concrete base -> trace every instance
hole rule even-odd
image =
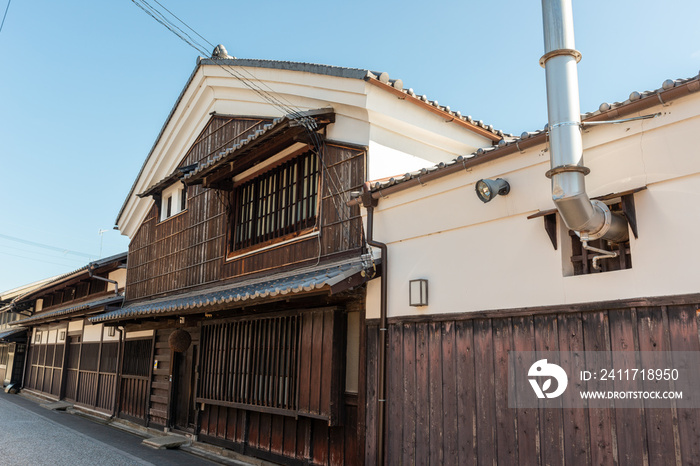
[[[43,404],[40,405],[40,406],[47,409],[57,411],[64,411],[68,408],[73,406],[72,405],[68,403],[61,401],[56,402]]]
[[[189,443],[188,439],[184,437],[175,435],[167,435],[163,436],[148,438],[143,440],[142,444],[157,449],[169,449],[178,448],[182,445]]]

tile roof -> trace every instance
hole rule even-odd
[[[77,313],[82,311],[86,311],[105,306],[112,305],[119,305],[123,302],[124,298],[123,296],[119,296],[111,295],[111,296],[93,301],[81,303],[77,305],[68,306],[44,313],[39,313],[24,319],[10,323],[9,325],[23,325],[41,321],[52,320],[56,318]]]
[[[127,196],[124,201],[115,221],[117,225],[123,213],[149,160],[187,90],[194,79],[201,65],[228,66],[241,66],[246,67],[280,69],[355,79],[372,80],[390,86],[416,102],[422,102],[440,111],[444,112],[452,118],[475,126],[493,134],[495,138],[509,137],[512,135],[496,129],[480,120],[475,120],[469,115],[464,115],[459,111],[453,111],[450,106],[439,105],[437,100],[431,100],[426,95],[417,93],[411,88],[404,89],[402,79],[390,79],[388,73],[361,69],[309,63],[269,60],[233,58],[227,59],[216,59],[199,57],[194,69],[170,111],[136,177]]]
[[[300,126],[300,123],[307,121],[312,125],[316,124],[317,118],[334,117],[334,113],[332,109],[319,109],[303,112],[297,115],[287,115],[283,117],[276,118],[251,135],[216,155],[212,158],[200,163],[197,167],[185,174],[182,179],[185,182],[201,177],[204,172],[210,171],[214,167],[224,163],[235,154],[237,154],[244,150],[255,141],[273,133],[276,130],[282,130],[286,127],[293,126]]]
[[[112,321],[156,315],[199,313],[229,304],[233,307],[237,303],[242,304],[265,298],[286,296],[330,288],[364,271],[368,267],[360,258],[336,263],[322,265],[285,273],[195,291],[175,296],[168,296],[154,300],[132,304],[121,309],[90,317],[89,321],[93,323]]]
[[[448,162],[442,162],[436,165],[400,175],[370,182],[371,190],[375,192],[416,179],[418,184],[422,184],[422,178],[429,174],[432,179],[443,174],[447,175],[461,169],[491,160],[499,156],[522,150],[524,145],[528,144],[529,140],[539,137],[546,137],[549,125],[545,125],[543,129],[532,132],[523,132],[519,138],[504,137],[496,146],[481,148],[470,154],[460,156]],[[662,87],[655,90],[640,92],[632,92],[627,100],[622,102],[602,103],[596,111],[586,113],[581,115],[582,123],[615,119],[619,114],[623,114],[628,106],[632,109],[635,103],[646,103],[648,107],[664,102],[664,95],[684,85],[688,85],[688,92],[695,92],[700,89],[700,75],[689,78],[663,81]],[[358,198],[360,193],[353,193],[353,198]]]
[[[98,268],[111,263],[112,262],[122,261],[127,259],[128,251],[120,253],[93,261],[77,269],[51,278],[41,282],[39,286],[32,288],[28,291],[14,298],[10,304],[11,308],[16,303],[28,296],[34,294],[44,288],[60,282],[74,275],[87,271],[89,267]]]

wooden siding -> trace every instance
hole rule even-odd
[[[150,398],[148,393],[151,389],[151,367],[153,363],[154,341],[153,337],[144,339],[126,340],[124,343],[120,384],[119,416],[136,421],[145,425],[148,420]]]
[[[327,421],[302,417],[297,418],[214,405],[206,405],[201,414],[201,425],[200,436],[202,440],[229,448],[241,453],[287,464],[342,465],[360,465],[357,430],[358,418],[357,398],[350,396],[346,398],[345,411],[346,427],[329,427]]]
[[[507,398],[508,378],[507,351],[700,351],[698,331],[698,304],[600,309],[587,312],[566,311],[504,317],[450,319],[446,315],[432,320],[392,320],[389,327],[388,343],[386,464],[399,465],[428,464],[574,464],[637,465],[696,464],[700,454],[700,409],[645,409],[643,404],[631,409],[509,409]],[[376,457],[376,396],[378,327],[372,324],[368,329],[367,351],[368,371],[366,464],[373,464]]]
[[[105,412],[111,412],[114,408],[116,381],[116,374],[118,342],[92,342],[90,343],[68,343],[68,354],[64,354],[65,344],[34,344],[30,345],[28,372],[25,376],[25,387],[35,390]]]
[[[342,375],[344,367],[342,356],[345,341],[344,336],[345,329],[343,313],[337,309],[301,311],[257,318],[243,318],[225,322],[207,324],[203,327],[201,373],[197,402],[292,416],[301,415],[323,419],[330,425],[339,425],[341,417],[340,400]]]
[[[207,284],[234,277],[314,261],[319,257],[361,249],[361,220],[359,206],[346,206],[350,191],[359,190],[365,177],[365,150],[327,143],[323,152],[319,221],[320,238],[312,237],[226,261],[228,232],[230,192],[203,188],[200,184],[187,188],[187,210],[161,222],[158,221],[158,208],[154,202],[146,218],[132,239],[129,248],[129,272],[127,276],[127,301],[132,301]],[[182,161],[181,167],[206,159],[241,140],[262,127],[269,120],[241,118],[237,119],[214,116]]]
[[[174,329],[156,330],[154,353],[153,359],[158,362],[157,368],[153,367],[150,395],[148,424],[164,427],[168,425],[168,411],[170,399],[171,385],[170,380],[171,368],[170,370],[171,351],[168,344],[168,338]]]

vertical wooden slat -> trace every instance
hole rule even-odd
[[[443,427],[444,457],[443,464],[448,465],[458,465],[458,415],[456,369],[457,359],[457,355],[455,347],[455,323],[451,321],[441,323],[442,347],[442,388],[443,410],[444,414],[443,423]]]
[[[685,305],[687,306],[670,306],[667,310],[670,345],[672,351],[689,351],[696,352],[700,351],[700,345],[697,320],[698,319],[697,306]],[[700,457],[700,410],[689,408],[677,408],[681,460],[683,464],[698,464]],[[674,365],[687,379],[690,387],[700,387],[700,372],[697,367],[690,367],[674,359]]]
[[[428,382],[430,375],[429,344],[429,325],[426,323],[418,323],[416,326],[416,376],[417,380],[416,393],[416,464],[428,464],[430,460],[430,438],[431,434],[430,427],[430,394]]]
[[[615,414],[618,451],[620,464],[639,464],[646,463],[647,448],[645,423],[643,407],[641,400],[637,403],[633,400],[626,400],[628,405],[633,404],[634,408],[617,409]],[[615,310],[608,313],[611,338],[612,362],[612,367],[623,369],[630,366],[622,356],[621,352],[632,352],[638,349],[635,344],[637,327],[636,322],[636,312]],[[614,383],[614,390],[624,391],[630,387],[630,382],[617,378]]]
[[[319,386],[320,390],[319,405],[319,414],[327,415],[330,419],[332,411],[338,411],[336,406],[331,406],[331,393],[333,382],[333,372],[336,368],[333,367],[333,361],[334,341],[333,336],[335,321],[333,312],[322,313],[323,317],[321,352],[321,358],[320,362],[321,370],[321,378]],[[340,386],[336,388],[340,391]]]
[[[386,434],[386,457],[392,461],[398,461],[401,456],[401,452],[404,426],[407,419],[401,409],[403,394],[402,385],[402,381],[404,377],[403,370],[403,334],[401,325],[391,325],[388,327],[387,368],[387,418],[385,421],[387,436]]]
[[[508,368],[508,352],[513,350],[512,326],[510,318],[492,319],[494,370],[494,386],[496,410],[496,434],[498,453],[498,461],[502,464],[519,464],[518,457],[518,451],[516,411],[508,407],[508,389],[509,385]]]
[[[366,442],[364,464],[376,464],[377,446],[376,415],[378,407],[377,398],[377,393],[378,369],[377,365],[378,343],[378,328],[375,324],[366,328],[366,365],[367,369],[366,382],[366,404],[365,408]],[[418,358],[418,352],[416,349],[416,361]]]
[[[528,464],[537,465],[541,464],[540,449],[539,412],[537,408],[516,408],[517,425],[518,459],[521,464]],[[512,326],[513,350],[517,352],[535,352],[534,322],[532,317],[512,317]],[[530,367],[536,360],[533,354],[529,359],[523,361],[518,365],[521,367]],[[518,373],[514,375],[520,380],[526,375]]]
[[[673,415],[673,409],[649,409],[645,412],[647,439],[649,451],[648,456],[650,465],[656,465],[675,464],[677,457],[675,446],[677,441],[669,442],[669,433],[673,434],[674,441],[678,439],[677,422]],[[639,348],[641,357],[640,368],[650,368],[655,367],[654,361],[658,358],[650,357],[651,354],[645,352],[670,351],[667,341],[662,310],[658,308],[643,308],[637,310],[637,329],[639,337]],[[647,382],[643,384],[645,390],[671,390],[671,384],[667,382],[652,383]]]
[[[321,312],[313,312],[312,355],[314,356],[311,362],[311,367],[309,387],[309,412],[319,414],[321,413],[320,408],[322,373],[331,368],[323,367],[322,351],[323,353],[324,326],[325,314]]]
[[[557,408],[541,408],[539,414],[542,464],[564,464],[563,436],[562,427],[562,410]],[[557,320],[556,316],[548,316],[536,316],[534,320],[535,338],[535,343],[536,351],[558,351],[558,337]],[[556,364],[560,361],[550,361]]]
[[[428,337],[428,348],[429,376],[428,380],[430,404],[430,440],[429,444],[430,452],[430,462],[434,464],[441,464],[444,462],[443,439],[444,435],[443,426],[444,411],[442,394],[442,325],[438,322],[433,322],[429,324]]]
[[[610,408],[588,408],[590,428],[591,446],[591,462],[596,465],[611,464],[617,462],[617,454],[615,428],[614,410]],[[607,312],[597,312],[595,313],[586,313],[582,315],[582,322],[584,337],[584,346],[586,351],[610,352],[610,336]],[[612,367],[612,357],[610,356],[609,366]]]
[[[473,321],[460,321],[455,323],[455,335],[457,367],[456,375],[457,391],[457,426],[459,451],[458,452],[459,465],[473,465],[477,463],[477,423],[475,373],[475,358],[473,332]]]
[[[392,351],[398,352],[402,350],[403,354],[393,359],[401,359],[403,363],[403,385],[401,395],[399,399],[402,405],[399,410],[391,410],[390,419],[387,421],[396,429],[395,417],[399,417],[399,412],[403,417],[401,424],[403,431],[402,452],[401,460],[403,464],[414,464],[416,453],[416,365],[416,334],[415,325],[411,323],[404,323],[396,331],[403,331],[403,343],[402,347],[392,346]]]
[[[583,328],[580,314],[565,314],[558,317],[559,350],[571,357],[562,357],[560,364],[567,374],[571,374],[569,384],[570,388],[562,396],[563,403],[569,406],[577,402],[576,397],[584,388],[578,377],[573,376],[585,368],[583,350],[584,352]],[[563,431],[565,460],[567,464],[590,464],[590,439],[588,410],[583,408],[563,408]]]
[[[480,464],[496,464],[498,460],[494,389],[494,364],[493,357],[494,351],[491,321],[487,319],[476,319],[474,323],[474,337],[475,367],[479,369],[475,371],[477,420],[477,449]]]
[[[312,388],[310,387],[312,366],[311,355],[312,355],[314,319],[312,314],[306,313],[302,317],[301,341],[299,363],[298,394],[298,409],[304,411],[310,411],[311,399],[311,392]]]

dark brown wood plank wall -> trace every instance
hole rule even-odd
[[[613,351],[700,351],[698,303],[665,305],[634,308],[555,313],[472,319],[464,315],[452,319],[444,315],[428,321],[392,319],[389,327],[387,388],[389,409],[387,422],[386,464],[630,464],[693,464],[700,456],[700,409],[647,409],[641,401],[637,407],[622,409],[599,408],[557,409],[513,409],[508,407],[508,351],[608,351],[613,366]],[[367,430],[365,464],[373,464],[376,453],[376,364],[378,329],[374,321],[367,326]],[[565,367],[576,367],[576,361],[555,361]]]
[[[220,279],[221,265],[225,252],[226,227],[223,193],[193,185],[187,189],[187,210],[159,223],[157,206],[153,203],[151,210],[130,243],[129,250],[129,273],[127,277],[127,300],[133,300],[212,282]],[[179,166],[185,166],[206,160],[249,136],[269,121],[261,119],[236,119],[214,116],[189,150]]]
[[[351,448],[358,443],[356,429],[346,429],[342,427],[329,427],[327,421],[301,417],[297,418],[206,404],[201,417],[201,428],[200,433],[202,440],[227,447],[236,451],[283,463],[296,462],[300,464],[325,465],[359,465],[358,448]],[[356,403],[348,402],[345,406],[346,419],[352,426],[356,425],[358,407]]]
[[[168,344],[168,338],[174,329],[155,330],[155,338],[154,361],[159,361],[156,369],[155,364],[152,373],[148,425],[167,426],[168,416],[168,406],[170,399],[170,369],[171,351]]]
[[[365,175],[365,151],[328,143],[323,155],[319,225],[322,237],[297,241],[236,259],[224,260],[227,253],[228,205],[228,192],[192,186],[187,189],[187,210],[163,221],[159,221],[157,205],[153,204],[146,218],[132,239],[129,248],[129,273],[127,277],[127,300],[131,301],[185,289],[229,278],[307,262],[323,256],[361,249],[361,224],[360,207],[345,205],[351,192],[361,188]],[[240,141],[264,126],[270,120],[256,119],[234,119],[214,116],[180,164],[184,166],[205,160]]]
[[[169,346],[168,339],[175,328],[163,329],[155,330],[155,344],[153,350],[153,360],[158,362],[158,367],[155,369],[155,363],[151,373],[151,379],[149,399],[148,419],[146,424],[164,427],[166,427],[171,420],[168,415],[172,403],[171,396],[172,390],[171,376],[174,370],[171,366],[172,353]],[[191,337],[191,345],[199,345],[200,339],[200,334],[199,327],[182,328],[189,332]],[[134,390],[143,390],[142,384],[135,383]],[[140,407],[136,406],[132,409],[140,410]],[[136,417],[126,412],[127,416]]]

